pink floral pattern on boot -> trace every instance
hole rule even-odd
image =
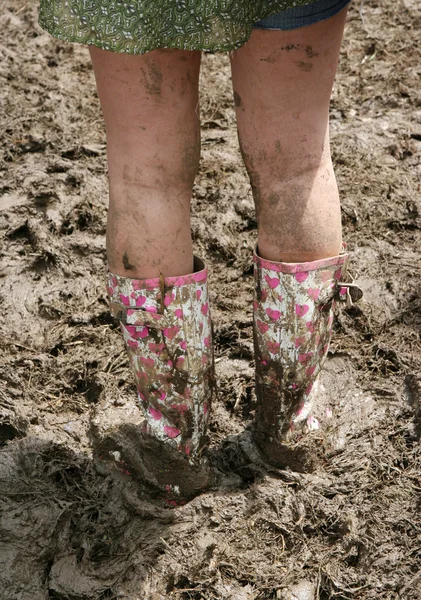
[[[212,337],[207,284],[207,272],[201,260],[196,259],[196,272],[190,275],[161,279],[132,279],[108,273],[108,292],[112,314],[120,320],[123,334],[137,386],[139,402],[145,418],[145,431],[160,440],[171,445],[188,457],[193,464],[199,457],[206,443],[206,433],[213,388],[213,358]]]
[[[332,258],[298,264],[273,262],[262,259],[254,254],[255,272],[254,335],[255,344],[257,409],[256,414],[256,440],[273,462],[278,462],[276,452],[281,443],[297,441],[305,433],[319,428],[319,423],[312,410],[317,391],[318,377],[326,358],[331,337],[335,299],[341,297],[337,283],[343,280],[347,268],[348,256],[343,254]]]

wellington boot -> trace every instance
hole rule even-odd
[[[140,430],[129,426],[106,436],[100,451],[118,452],[124,462],[145,482],[168,497],[180,502],[192,497],[210,485],[211,471],[203,453],[207,443],[207,429],[214,387],[214,368],[211,323],[207,285],[207,271],[201,259],[195,259],[195,272],[187,276],[149,279],[131,279],[109,273],[108,288],[111,313],[120,321],[126,347],[137,386],[138,400],[145,420]]]
[[[331,408],[327,405],[322,406],[317,393],[320,373],[326,358],[332,333],[333,314],[336,300],[345,301],[350,305],[362,296],[361,290],[353,284],[345,283],[348,256],[344,253],[334,257],[301,264],[271,262],[255,255],[254,341],[255,345],[257,405],[254,436],[257,444],[270,464],[283,468],[288,467],[300,471],[313,470],[325,452],[321,427],[331,416]]]

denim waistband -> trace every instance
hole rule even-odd
[[[307,26],[314,24],[320,21],[325,20],[337,14],[349,4],[350,0],[320,0],[308,5],[302,5],[290,8],[270,16],[262,20],[256,22],[252,28],[264,29],[289,30]]]

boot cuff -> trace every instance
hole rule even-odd
[[[258,256],[256,248],[254,255],[254,262],[257,267],[261,269],[268,269],[272,271],[289,274],[313,271],[330,267],[346,265],[349,256],[343,252],[336,256],[309,262],[297,263],[275,262],[264,259]]]
[[[160,278],[134,279],[117,275],[110,272],[108,274],[108,284],[107,289],[110,300],[114,301],[118,301],[122,288],[129,295],[144,290],[159,290],[162,284]],[[194,272],[183,276],[167,277],[164,279],[165,289],[177,288],[193,284],[205,283],[207,280],[207,269],[203,261],[199,257],[194,257]]]

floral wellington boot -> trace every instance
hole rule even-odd
[[[137,462],[136,471],[144,481],[163,492],[167,498],[186,499],[195,495],[209,485],[210,470],[202,455],[206,442],[206,432],[214,386],[212,337],[207,285],[207,271],[202,261],[195,258],[195,273],[186,276],[149,279],[132,279],[108,273],[108,286],[111,314],[120,321],[126,347],[137,386],[138,400],[145,419],[137,445],[131,457],[123,456],[129,465]]]
[[[317,395],[318,377],[326,358],[332,333],[333,311],[337,300],[346,301],[349,305],[361,298],[362,292],[357,286],[344,282],[349,255],[343,253],[338,256],[306,263],[281,263],[265,260],[255,254],[254,342],[255,346],[257,406],[254,435],[257,444],[270,463],[281,468],[288,466],[299,471],[312,470],[323,452],[323,446],[319,430],[323,422],[329,419],[332,410],[327,406],[321,406]]]

